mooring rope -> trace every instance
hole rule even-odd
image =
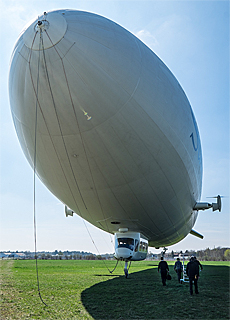
[[[38,31],[36,32],[32,43],[30,55],[29,60],[29,66],[31,77],[32,83],[36,97],[35,112],[35,122],[34,145],[34,156],[33,179],[33,199],[34,233],[34,237],[35,257],[36,265],[37,285],[39,297],[42,303],[46,306],[49,306],[43,301],[40,289],[37,255],[37,243],[36,210],[36,184],[37,146],[37,136],[38,114],[38,109],[39,101],[38,97],[39,83],[39,75],[41,56],[41,51],[43,52],[43,56],[46,74],[51,95],[60,131],[62,133],[61,126],[57,112],[56,106],[49,78],[48,68],[47,68],[45,52],[44,48],[42,31],[40,28],[40,35],[38,61],[38,68],[36,89],[33,81],[31,67],[30,65],[33,47],[35,40],[36,36],[38,35]],[[63,134],[61,134],[62,138],[63,138],[63,142],[67,156],[73,175],[75,181],[80,195],[86,210],[88,210],[85,202],[82,195],[73,170],[67,149],[67,147],[64,139]],[[80,215],[82,219],[86,229],[99,255],[100,253],[87,226],[85,221],[82,216],[80,210],[79,211]],[[74,108],[72,97],[70,93],[70,90],[66,73],[63,61],[64,60],[60,57],[62,64],[65,77],[73,108]],[[118,259],[115,266],[112,271],[108,267],[105,261],[106,260],[102,260],[104,264],[108,271],[112,274],[115,270],[118,264]],[[94,186],[95,188],[95,181],[94,181],[89,163],[88,163],[90,171]],[[104,214],[98,193],[97,195],[102,212]],[[84,144],[83,139],[82,140],[86,157],[88,162],[88,159]],[[46,33],[50,39],[47,32]],[[52,139],[50,135],[51,141]],[[74,197],[75,203],[76,201]]]
[[[43,50],[43,55],[45,70],[47,78],[49,88],[53,104],[59,128],[61,134],[62,140],[67,157],[73,177],[81,198],[86,210],[88,211],[85,201],[82,194],[74,172],[73,167],[71,163],[63,133],[61,126],[60,120],[58,114],[56,105],[53,92],[52,89],[48,70],[47,65],[45,51],[43,45],[42,52]],[[100,207],[101,207],[102,213],[104,216],[104,213],[95,184],[88,158],[85,145],[83,139],[80,129],[80,128],[78,120],[74,106],[74,104],[70,89],[69,83],[66,72],[62,57],[60,55],[58,51],[52,41],[47,31],[45,30],[46,34],[58,55],[61,61],[64,75],[66,82],[67,87],[69,94],[70,99],[73,109],[79,130],[84,151],[87,161],[91,177],[93,182],[94,188],[96,192]],[[82,219],[86,229],[92,242],[94,245],[99,255],[100,255],[100,253],[96,244],[89,230],[83,217],[82,216],[80,208],[79,209],[79,213]],[[104,260],[102,260],[108,271],[111,273],[116,269],[117,263],[115,267],[111,272]],[[73,197],[74,200],[76,204],[77,205],[75,197]],[[107,221],[106,223],[107,228],[108,230]]]
[[[38,98],[39,78],[40,58],[41,41],[42,37],[42,32],[40,32],[39,52],[38,61],[38,68],[37,81],[36,94],[35,115],[35,123],[34,144],[34,157],[33,178],[33,207],[34,227],[34,240],[35,254],[36,268],[37,282],[37,286],[39,297],[42,303],[46,306],[48,306],[44,301],[42,298],[40,289],[39,278],[38,268],[37,255],[37,242],[36,221],[36,168],[37,148],[37,127],[38,107]],[[31,52],[37,33],[37,32],[36,32],[31,49]]]

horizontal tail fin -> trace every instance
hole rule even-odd
[[[191,234],[199,238],[203,239],[204,237],[204,236],[192,229],[190,232],[190,234]]]

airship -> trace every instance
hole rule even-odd
[[[201,143],[197,123],[189,101],[184,91],[170,70],[155,53],[134,35],[113,21],[93,13],[74,10],[56,10],[43,13],[25,28],[19,37],[12,54],[9,77],[9,92],[12,115],[18,138],[25,156],[41,181],[64,204],[66,216],[77,214],[95,226],[115,236],[115,258],[127,261],[142,260],[146,258],[148,247],[165,248],[182,240],[190,233],[201,238],[204,237],[193,229],[199,210],[210,209],[221,210],[220,196],[217,197],[217,203],[200,202],[202,183],[202,158]]]

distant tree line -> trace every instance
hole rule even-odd
[[[184,253],[185,257],[187,257],[196,256],[198,260],[205,261],[230,261],[230,248],[227,248],[217,247],[213,249],[207,248],[204,250],[197,250],[199,251],[191,250],[186,250],[185,252],[179,251],[181,252],[177,252],[171,251],[170,253],[166,253],[165,256],[166,259],[174,259],[179,256],[182,257]],[[154,258],[160,259],[161,254],[159,254]]]
[[[204,250],[197,250],[199,251],[191,250],[186,250],[185,252],[179,251],[181,252],[175,252],[173,251],[165,253],[165,260],[175,260],[178,256],[182,259],[183,253],[187,260],[193,255],[196,256],[198,260],[203,261],[230,261],[230,248],[217,247],[213,249],[208,248]],[[50,260],[101,260],[114,259],[114,255],[110,254],[96,255],[89,252],[85,252],[73,251],[72,252],[66,251],[62,252],[62,251],[55,250],[54,252],[37,252],[37,259]],[[12,257],[23,259],[35,259],[35,253],[31,252],[25,251],[23,257],[18,257],[16,254],[19,252],[13,253],[9,251],[7,252],[1,252],[8,256],[9,258]],[[155,260],[160,260],[161,254],[154,254],[149,252],[146,259]]]
[[[35,259],[35,258],[43,260],[107,260],[114,259],[114,255],[108,253],[100,255],[100,254],[97,255],[89,252],[79,251],[61,251],[56,250],[53,252],[45,252],[45,251],[34,253],[36,252],[24,251],[19,252],[17,251],[13,252],[9,251],[4,251],[0,252],[0,258],[5,259]]]
[[[88,255],[82,254],[76,254],[68,255],[60,253],[59,252],[58,256],[52,256],[50,257],[46,255],[44,258],[44,259],[61,260],[63,259],[68,260],[104,260],[107,258],[104,256],[92,254],[86,254]]]
[[[54,255],[44,253],[40,254],[37,254],[37,258],[39,259],[46,260],[105,260],[111,258],[109,257],[99,255],[91,254],[83,255],[85,254],[76,254],[68,255],[61,253],[57,254],[59,255]],[[35,257],[31,257],[32,259]]]
[[[208,248],[204,250],[200,250],[196,252],[196,256],[199,260],[208,261],[230,261],[230,250],[229,248],[225,248],[217,247],[218,248],[210,249]]]
[[[47,260],[104,260],[113,258],[113,255],[111,254],[100,255],[96,255],[92,253],[86,252],[72,252],[66,251],[64,252],[60,251],[56,251],[53,253],[47,252],[37,253],[37,257],[38,259]],[[30,258],[34,258],[33,254]],[[28,255],[27,258],[29,258]]]

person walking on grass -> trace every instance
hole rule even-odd
[[[179,258],[178,257],[176,263],[175,261],[174,270],[176,271],[178,279],[178,282],[181,283],[181,273],[183,269],[182,263],[181,262]]]
[[[201,270],[203,270],[203,266],[201,264],[199,260],[197,260],[197,259],[194,255],[194,259],[195,263],[197,263]]]
[[[186,274],[187,274],[189,278],[190,290],[190,295],[193,295],[193,284],[194,282],[195,289],[195,293],[198,294],[198,285],[199,269],[199,265],[193,256],[192,256],[189,263],[187,265],[186,270]]]
[[[163,257],[161,257],[161,260],[158,265],[158,274],[160,270],[161,275],[161,279],[162,279],[163,286],[166,286],[166,281],[167,275],[169,271],[169,269],[168,265],[166,261],[165,262]]]

